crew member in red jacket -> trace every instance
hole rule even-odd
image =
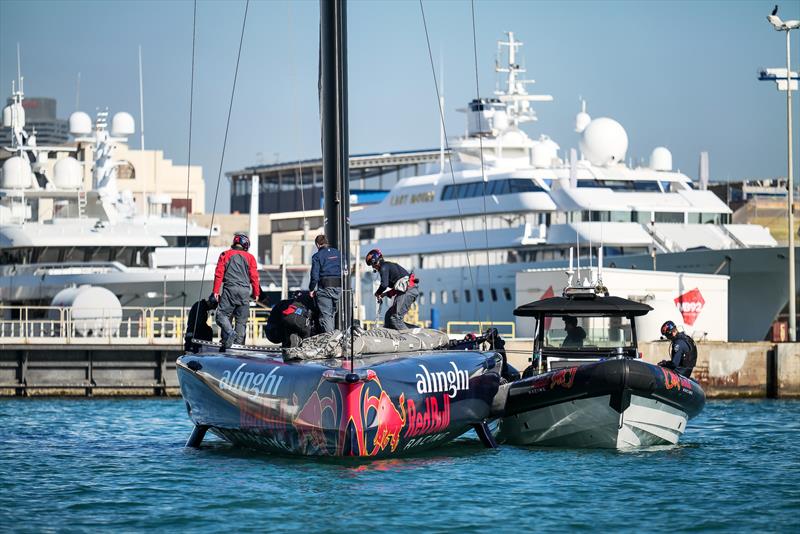
[[[222,331],[222,351],[228,349],[235,343],[244,344],[251,295],[256,300],[260,295],[259,277],[255,257],[248,252],[250,244],[249,238],[243,234],[235,234],[231,248],[220,255],[216,269],[213,290],[213,294],[219,303],[216,313],[216,321]]]

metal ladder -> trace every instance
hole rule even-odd
[[[78,209],[78,218],[84,218],[86,215],[86,208],[88,203],[87,198],[87,194],[85,190],[80,190],[78,193],[78,203],[77,201]]]

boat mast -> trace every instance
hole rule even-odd
[[[348,140],[346,22],[346,0],[320,0],[320,102],[322,130],[322,151],[324,198],[324,223],[325,233],[331,245],[342,252],[342,291],[338,323],[339,329],[344,330],[352,325],[352,298],[349,275],[350,250],[349,245],[349,144]]]

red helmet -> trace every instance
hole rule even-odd
[[[383,257],[381,251],[378,249],[373,249],[368,252],[365,258],[365,261],[368,266],[373,267],[383,262]]]
[[[250,246],[250,240],[246,235],[241,233],[236,233],[233,238],[232,246],[239,245],[246,251],[248,251]]]

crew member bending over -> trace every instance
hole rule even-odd
[[[393,262],[385,261],[380,250],[373,249],[366,256],[366,263],[375,271],[380,273],[380,285],[376,291],[375,296],[380,304],[384,296],[394,297],[393,305],[386,311],[384,326],[392,329],[401,330],[417,327],[413,324],[405,323],[404,317],[418,297],[418,281],[413,273],[409,274],[409,272],[401,266]]]
[[[679,332],[674,322],[670,321],[666,321],[661,328],[661,334],[670,341],[670,360],[664,360],[659,363],[660,366],[675,370],[679,374],[686,377],[690,377],[697,360],[697,348],[692,338],[683,332]]]
[[[260,295],[259,277],[255,258],[248,251],[251,242],[246,235],[238,233],[234,235],[232,247],[220,255],[216,268],[213,290],[213,294],[219,303],[216,314],[216,321],[222,331],[221,339],[222,343],[221,351],[228,349],[235,343],[244,344],[251,295],[256,300]]]
[[[319,235],[314,239],[318,250],[312,257],[309,290],[316,301],[320,314],[319,322],[323,332],[331,332],[336,328],[334,319],[338,309],[341,295],[341,255],[339,251],[329,245],[325,235]]]

